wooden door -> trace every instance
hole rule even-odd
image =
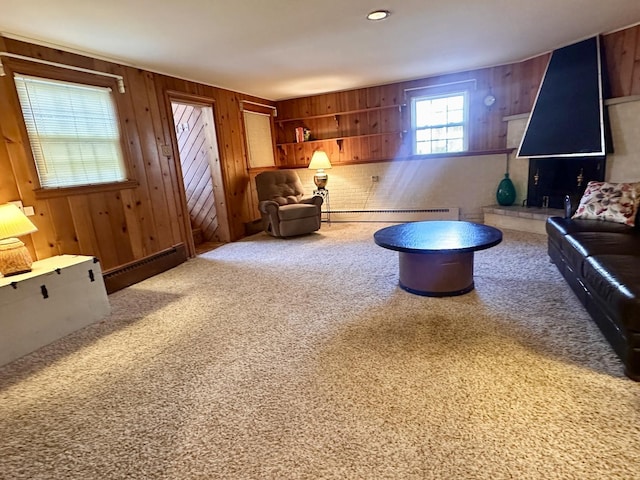
[[[208,242],[226,242],[230,241],[224,194],[212,105],[199,104],[175,100],[171,102],[187,206],[195,243]]]

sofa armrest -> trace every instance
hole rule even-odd
[[[571,218],[572,214],[572,203],[570,195],[566,195],[564,201],[564,218],[567,219]]]
[[[576,196],[566,195],[564,201],[564,218],[569,219],[571,218],[573,214],[577,211],[581,198],[580,196]]]

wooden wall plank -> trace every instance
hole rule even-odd
[[[120,195],[126,224],[126,228],[133,259],[139,259],[144,258],[148,250],[145,245],[144,240],[145,236],[143,232],[143,223],[137,213],[136,204],[138,200],[134,190],[130,189],[120,190]]]
[[[635,51],[633,67],[631,73],[631,86],[629,92],[630,95],[640,95],[640,25],[634,29],[635,31],[634,40],[635,38]]]
[[[171,145],[171,138],[166,138],[163,123],[167,118],[163,115],[164,103],[158,99],[162,98],[156,90],[154,76],[149,72],[145,72],[144,79],[148,101],[148,105],[155,142],[155,159],[158,166],[152,170],[157,172],[162,185],[162,191],[166,208],[161,228],[169,227],[168,238],[169,247],[182,241],[183,236],[180,223],[182,222],[182,211],[179,201],[176,197],[180,194],[176,184],[176,172],[173,166],[173,161],[170,156],[164,156],[162,152],[162,145]],[[165,239],[161,235],[161,240]]]
[[[222,171],[226,194],[227,203],[233,207],[229,209],[229,220],[232,238],[238,238],[244,235],[244,223],[253,217],[253,213],[250,208],[252,203],[247,195],[249,181],[245,143],[242,135],[243,129],[238,97],[230,92],[220,92],[214,112],[216,120],[216,131],[218,136],[219,152],[222,163]]]
[[[105,201],[112,234],[114,243],[113,247],[117,254],[117,264],[110,266],[105,266],[105,269],[110,268],[129,263],[135,259],[131,242],[131,238],[128,230],[127,221],[120,191],[114,192],[107,192],[103,194]]]
[[[611,66],[610,86],[612,95],[622,96],[632,91],[633,83],[633,73],[636,49],[636,33],[633,29],[629,29],[613,33],[609,36],[608,40],[604,42],[604,50],[607,65]]]
[[[163,133],[164,143],[167,147],[171,147],[171,155],[165,157],[171,182],[171,187],[174,193],[173,199],[175,206],[177,217],[173,223],[174,227],[174,236],[185,243],[185,247],[189,256],[195,254],[195,250],[191,233],[190,225],[188,225],[188,214],[184,197],[184,189],[179,161],[179,159],[174,158],[175,150],[173,147],[175,135],[175,126],[168,92],[162,76],[156,74],[154,77],[155,88]]]
[[[102,265],[105,270],[113,268],[119,264],[118,259],[118,252],[116,249],[116,243],[111,226],[111,221],[109,217],[109,209],[104,193],[95,193],[87,196],[87,200],[90,208],[92,225],[99,243],[99,251],[96,256],[98,257]]]
[[[100,258],[100,243],[93,227],[93,213],[89,205],[84,196],[71,196],[67,199],[74,224],[74,230],[76,234],[79,246],[80,253],[84,255]]]
[[[171,221],[168,215],[169,206],[162,176],[162,170],[160,166],[161,158],[158,151],[158,146],[153,124],[150,104],[157,101],[157,96],[149,97],[146,80],[147,72],[139,70],[134,74],[129,76],[130,88],[135,90],[137,94],[133,99],[133,105],[138,132],[145,168],[144,172],[148,186],[148,191],[150,199],[155,233],[158,242],[158,246],[161,250],[171,247],[173,243],[172,229],[170,225]]]
[[[59,251],[65,254],[82,254],[78,240],[70,206],[67,198],[63,197],[51,198],[46,201],[50,211],[56,237],[56,244]]]
[[[130,207],[128,213],[128,218],[130,222],[135,218],[139,228],[135,229],[129,226],[129,231],[143,235],[134,242],[141,244],[143,249],[143,255],[146,256],[162,250],[159,244],[156,232],[157,227],[155,223],[154,213],[146,174],[147,166],[143,153],[132,95],[126,95],[121,99],[125,109],[124,114],[125,133],[133,170],[133,178],[139,183],[139,187],[130,193]],[[133,91],[135,84],[130,80],[138,74],[136,69],[125,69],[124,74],[127,91]]]
[[[5,141],[0,146],[0,204],[19,199],[20,198],[15,179],[13,173],[8,151],[7,150]]]
[[[7,106],[3,102],[2,113],[0,116],[0,133],[2,133],[3,141],[0,147],[0,203],[6,203],[6,202],[20,199],[20,197],[7,145],[12,140],[4,134],[4,125],[8,122],[7,115],[4,110]],[[5,75],[5,78],[0,77],[0,98],[6,98],[7,90],[10,86]],[[7,49],[4,38],[0,35],[0,51],[5,51]],[[36,254],[30,237],[26,242],[27,243],[32,255]]]

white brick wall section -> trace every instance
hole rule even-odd
[[[450,207],[460,207],[460,218],[481,221],[483,217],[482,207],[496,204],[495,193],[499,182],[504,176],[507,158],[506,154],[444,158],[428,158],[417,160],[399,160],[366,164],[338,166],[326,171],[329,177],[327,188],[330,193],[330,205],[332,210],[380,210],[403,209],[424,209]],[[311,194],[315,187],[313,180],[314,171],[306,169],[297,169],[307,194]],[[379,182],[373,182],[371,176],[378,176]]]

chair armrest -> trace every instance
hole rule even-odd
[[[322,197],[318,195],[316,195],[309,197],[305,197],[300,200],[300,203],[310,204],[314,204],[319,207],[323,204],[323,197]]]
[[[277,210],[278,212],[279,205],[277,202],[269,200],[265,200],[267,201],[261,201],[258,206],[261,213],[273,215],[277,215]]]

